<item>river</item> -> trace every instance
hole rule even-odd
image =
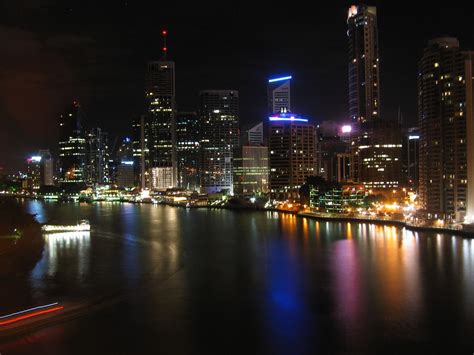
[[[139,353],[188,354],[229,354],[396,353],[474,353],[474,240],[443,234],[411,232],[398,227],[342,222],[324,222],[271,212],[194,209],[189,210],[165,206],[110,203],[82,204],[24,201],[25,210],[36,214],[39,221],[65,224],[88,218],[92,227],[91,233],[46,236],[44,252],[31,270],[1,276],[0,315],[35,306],[55,302],[78,305],[98,302],[99,306],[72,320],[52,325],[0,344],[0,354],[135,354]]]

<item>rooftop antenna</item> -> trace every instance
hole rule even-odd
[[[162,32],[163,41],[162,54],[163,59],[166,60],[167,58],[167,50],[168,52],[167,43],[167,35],[168,33],[166,29],[163,29]]]

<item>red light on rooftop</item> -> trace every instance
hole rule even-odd
[[[167,30],[163,30],[162,33],[163,36],[166,36],[167,34]]]
[[[167,47],[163,47],[163,51],[166,52],[167,52]]]

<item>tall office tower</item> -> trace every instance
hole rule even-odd
[[[341,126],[334,121],[324,121],[316,127],[316,133],[317,137],[316,142],[316,159],[317,167],[316,174],[322,177],[328,181],[339,181],[338,154],[346,153],[349,149],[349,144],[341,138]]]
[[[238,195],[252,195],[266,193],[268,192],[268,176],[269,172],[268,167],[268,147],[261,145],[245,145],[234,148],[233,163],[233,173],[234,193]]]
[[[467,211],[470,220],[474,212],[471,207],[474,202],[474,181],[473,102],[474,98],[472,89],[473,67],[474,52],[468,52],[460,50],[458,39],[444,37],[429,41],[427,46],[419,63],[418,90],[418,110],[420,133],[419,178],[419,192],[420,202],[428,218],[440,219],[459,222],[463,221]]]
[[[86,141],[82,127],[83,113],[78,102],[74,101],[60,117],[59,122],[59,157],[60,179],[60,184],[65,185],[79,187],[85,183],[84,171],[86,159]]]
[[[200,92],[200,135],[201,139],[200,144],[200,173],[201,191],[208,193],[215,193],[223,190],[232,193],[233,187],[232,162],[234,147],[238,146],[239,142],[239,96],[238,91],[232,90],[206,90]]]
[[[312,176],[316,174],[316,154],[315,150],[316,144],[316,135],[314,125],[305,119],[293,114],[283,113],[269,117],[269,142],[270,192],[274,198],[297,198],[299,189],[306,181],[307,177]]]
[[[241,131],[241,145],[263,145],[264,139],[264,133],[263,122],[261,122],[257,124],[254,123],[243,127]]]
[[[353,168],[352,175],[357,182],[371,189],[391,189],[399,187],[403,183],[402,168],[402,135],[401,128],[397,121],[379,120],[371,122],[362,123],[352,137],[351,145],[353,160]]]
[[[420,133],[418,127],[412,127],[405,130],[403,140],[403,154],[402,158],[404,179],[404,183],[407,187],[412,189],[417,190],[418,186],[419,176],[419,151]]]
[[[346,183],[351,182],[353,181],[352,172],[352,154],[348,152],[344,153],[338,153],[336,154],[337,164],[337,179],[336,181],[340,183]]]
[[[128,137],[124,137],[122,142],[116,154],[116,184],[121,187],[131,188],[135,186],[134,171],[133,148],[133,141]]]
[[[291,112],[291,101],[290,82],[293,76],[284,76],[282,77],[273,78],[268,80],[268,114],[278,113],[283,112]]]
[[[380,113],[379,68],[377,18],[376,8],[364,5],[353,5],[349,9],[347,21],[348,31],[347,30],[349,53],[348,63],[349,86],[349,104],[350,116],[354,122],[368,122],[379,119]]]
[[[134,149],[133,148],[133,142],[131,138],[129,137],[124,137],[120,146],[116,153],[116,157],[118,161],[123,160],[133,160]]]
[[[86,134],[87,160],[85,169],[86,173],[86,180],[88,184],[103,184],[109,182],[109,157],[108,134],[98,127],[92,129]]]
[[[132,123],[132,143],[134,167],[135,184],[143,189],[150,187],[150,176],[149,172],[150,166],[150,158],[149,143],[150,137],[149,120],[147,116],[143,115],[134,119]]]
[[[32,156],[27,159],[27,182],[28,190],[31,192],[39,189],[41,185],[41,156]]]
[[[177,115],[177,145],[178,167],[178,186],[190,190],[199,190],[199,115],[195,112],[179,112]]]
[[[41,185],[46,186],[53,186],[54,184],[54,160],[50,152],[51,151],[46,149],[44,150],[39,150],[38,154],[41,158]]]
[[[172,186],[177,186],[177,160],[176,137],[176,111],[175,88],[175,63],[167,59],[167,54],[166,39],[167,33],[165,29],[163,32],[164,44],[162,50],[162,58],[158,61],[153,61],[148,63],[146,90],[146,96],[148,103],[148,110],[150,118],[149,123],[149,127],[150,131],[148,144],[150,153],[150,164],[152,168],[164,168],[172,170]]]

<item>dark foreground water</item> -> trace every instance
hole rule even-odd
[[[394,353],[474,353],[474,241],[448,235],[416,233],[393,227],[351,223],[320,222],[288,215],[217,210],[187,210],[161,206],[122,204],[47,204],[29,200],[24,206],[42,221],[66,223],[85,218],[90,220],[93,230],[90,234],[65,234],[47,237],[43,254],[30,270],[0,275],[0,314],[57,301],[75,305],[101,299],[100,308],[71,321],[51,326],[0,345],[0,354],[159,354],[231,354]]]

